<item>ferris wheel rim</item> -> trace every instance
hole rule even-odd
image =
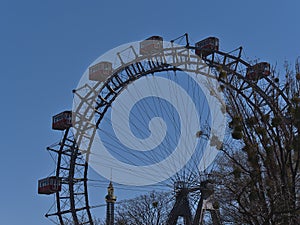
[[[238,77],[242,79],[246,82],[253,88],[257,91],[261,93],[260,94],[264,96],[264,94],[263,90],[254,83],[253,83],[250,81],[246,80],[246,79],[243,75],[238,73],[235,71],[230,71],[233,73]],[[178,70],[175,68],[164,69],[160,67],[159,67],[154,71],[150,71],[146,74],[144,74],[145,76],[150,74],[154,72],[168,71]],[[265,78],[267,82],[269,82],[273,87],[277,88],[277,87],[271,79],[267,78]],[[88,165],[87,163],[84,175],[84,179],[87,180],[87,169]],[[88,197],[88,188],[87,183],[86,181],[85,188],[86,194]],[[238,63],[242,62],[241,63],[243,64],[248,65],[250,65],[244,61],[238,61],[241,59],[237,59]],[[222,80],[219,80],[221,83],[229,85],[231,85]],[[89,209],[90,208],[89,203],[87,198],[87,209]],[[282,97],[284,98],[285,96],[281,91],[280,95],[284,96]],[[273,111],[277,110],[277,108],[273,106]],[[109,80],[107,80],[104,85],[105,87],[105,84],[109,83]],[[87,157],[89,157],[88,154],[90,153],[85,153]],[[241,90],[236,89],[235,91],[238,92]],[[233,86],[229,88],[231,88],[234,90],[234,86]],[[61,218],[61,214],[57,215]],[[280,115],[282,111],[279,111],[279,113]],[[112,77],[111,75],[111,79],[112,79],[115,74]],[[141,75],[138,79],[141,77],[142,77]],[[288,105],[288,101],[286,101],[287,103]],[[271,106],[272,106],[271,102],[270,105]],[[129,63],[127,66],[130,65]],[[98,125],[100,123],[99,121]],[[58,194],[57,194],[58,196],[60,195]],[[225,54],[227,53],[222,53]],[[76,213],[76,208],[75,211]],[[92,220],[91,223],[92,225]]]

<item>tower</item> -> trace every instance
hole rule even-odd
[[[187,187],[185,182],[181,181],[177,181],[174,185],[174,189],[176,196],[176,200],[174,205],[169,215],[169,217],[167,221],[167,225],[176,225],[179,218],[180,216],[183,220],[184,225],[192,225],[192,216],[188,197],[189,191]]]
[[[107,205],[106,214],[106,225],[114,225],[114,205],[116,201],[116,196],[114,196],[114,190],[112,182],[110,181],[108,188],[107,187],[108,192],[105,198],[106,200]]]

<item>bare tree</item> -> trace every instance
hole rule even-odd
[[[161,192],[150,192],[152,193],[142,195],[133,199],[120,203],[116,208],[116,213],[115,217],[116,221],[116,225],[128,225],[132,224],[139,225],[162,225],[166,224],[167,217],[170,209],[171,209],[172,199],[172,195],[167,193]]]
[[[269,97],[268,101],[272,101],[272,108],[262,107],[259,104],[264,101],[253,93],[253,100],[258,106],[254,110],[250,110],[244,101],[235,96],[229,99],[229,108],[228,112],[231,118],[228,132],[232,132],[232,137],[231,142],[224,143],[223,149],[224,157],[220,160],[218,170],[213,174],[216,182],[216,192],[215,197],[220,203],[220,207],[223,220],[236,224],[249,224],[262,225],[277,224],[288,225],[299,224],[300,218],[300,142],[299,134],[300,130],[300,80],[299,63],[296,63],[296,73],[293,73],[288,64],[285,65],[286,71],[285,81],[281,82],[274,75],[272,79],[278,84],[269,92],[273,94]],[[287,98],[283,102],[282,95]]]

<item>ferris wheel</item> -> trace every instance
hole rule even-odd
[[[241,58],[242,47],[231,53],[219,51],[219,40],[214,37],[207,38],[191,46],[185,33],[185,45],[176,44],[177,39],[166,43],[160,36],[153,36],[143,41],[130,43],[119,47],[98,58],[85,72],[74,93],[73,110],[64,112],[54,117],[53,129],[62,130],[64,134],[60,142],[47,148],[56,155],[56,168],[55,175],[39,181],[39,190],[41,194],[55,194],[55,204],[45,216],[57,224],[96,224],[95,210],[104,204],[91,199],[91,194],[106,179],[129,189],[147,190],[156,189],[174,193],[174,203],[166,224],[176,225],[180,217],[185,225],[203,225],[204,211],[210,212],[214,224],[220,224],[217,211],[208,200],[214,191],[209,182],[209,173],[213,168],[213,162],[225,144],[238,143],[245,131],[234,127],[229,133],[227,122],[240,113],[244,113],[250,118],[253,113],[263,116],[267,113],[276,115],[286,122],[284,113],[290,103],[271,73],[270,64],[265,61],[251,65]],[[231,106],[243,104],[245,107],[236,112]],[[283,104],[275,105],[271,96],[276,96]],[[100,175],[91,177],[89,172],[91,168]]]

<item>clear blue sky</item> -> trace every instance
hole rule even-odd
[[[51,115],[71,107],[72,99],[71,89],[75,88],[83,72],[91,62],[106,51],[121,44],[146,38],[151,35],[161,35],[167,41],[189,32],[192,43],[210,35],[220,37],[221,50],[229,51],[242,45],[245,51],[245,56],[251,59],[259,58],[281,66],[285,60],[293,62],[300,53],[300,43],[299,16],[300,2],[296,0],[281,1],[277,0],[254,0],[250,1],[230,0],[203,1],[199,0],[175,1],[154,0],[150,1],[136,0],[120,1],[84,0],[47,0],[43,1],[33,0],[22,1],[2,0],[0,4],[0,21],[1,109],[1,148],[2,156],[0,166],[0,224],[14,225],[25,224],[38,225],[51,223],[43,217],[51,205],[52,198],[37,196],[37,180],[48,175],[54,168],[51,158],[45,148],[58,140],[61,134],[51,130]],[[99,198],[105,194],[99,193]]]

